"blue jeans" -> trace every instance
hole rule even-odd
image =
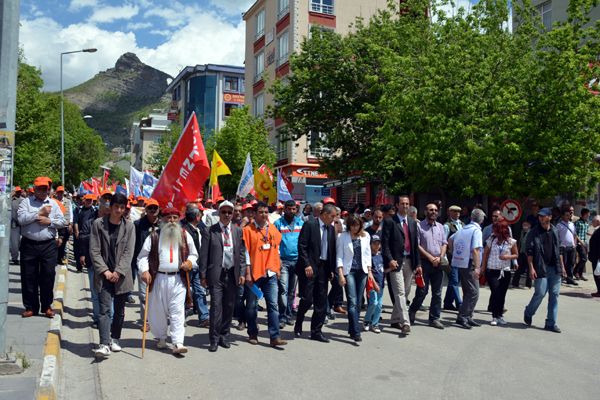
[[[530,317],[534,316],[543,299],[547,293],[549,294],[548,301],[547,317],[545,323],[545,327],[554,327],[556,323],[558,311],[558,301],[561,283],[561,275],[556,267],[546,267],[546,277],[534,279],[534,295],[525,309],[525,316]]]
[[[206,298],[206,289],[201,286],[199,270],[197,267],[190,272],[190,284],[193,294],[193,302],[198,312],[200,323],[209,319],[209,310]]]
[[[376,327],[379,323],[382,310],[383,296],[384,292],[383,289],[378,292],[372,289],[369,294],[368,307],[364,319],[365,324],[368,324]]]
[[[240,286],[237,286],[236,293],[235,303],[234,308],[234,318],[239,322],[246,323],[247,302],[248,294],[250,291],[245,284]]]
[[[450,307],[455,303],[456,308],[459,308],[462,303],[459,284],[459,279],[458,268],[454,267],[451,267],[451,271],[448,275],[448,284],[444,300],[444,307]]]
[[[268,328],[269,335],[271,339],[279,338],[280,334],[279,329],[278,296],[278,279],[276,275],[272,275],[274,276],[261,278],[253,283],[262,290],[267,306]],[[254,337],[258,335],[257,318],[257,308],[258,300],[252,290],[247,290],[247,294],[246,317],[248,330],[247,330],[249,337]]]
[[[95,271],[93,266],[89,261],[87,264],[87,270],[89,282],[90,290],[90,294],[92,306],[93,316],[93,320],[95,323],[99,323],[100,313],[100,308],[99,297],[95,285],[94,281],[95,275]],[[113,320],[114,306],[112,303],[108,316],[109,315],[110,320]]]
[[[366,284],[367,276],[362,269],[355,269],[357,270],[352,270],[345,276],[346,280],[346,294],[348,306],[348,333],[352,336],[360,336],[361,331],[359,322],[360,308],[358,305],[358,300],[360,299],[360,295],[364,292]]]
[[[279,296],[278,300],[279,312],[279,320],[282,322],[291,322],[292,316],[292,307],[295,295],[296,278],[295,271],[295,267],[296,261],[281,260],[281,268],[279,280]]]

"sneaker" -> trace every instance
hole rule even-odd
[[[584,275],[580,275],[580,279],[584,281],[588,281],[588,277],[587,279]]]
[[[498,324],[498,320],[497,318],[493,318],[491,322],[490,321],[490,325],[495,326],[499,325]]]
[[[600,292],[595,292],[597,293],[592,293],[591,296],[594,297],[600,297]]]
[[[110,346],[110,350],[113,352],[119,352],[123,349],[122,348],[119,344],[118,340],[116,339],[112,339]]]
[[[556,325],[552,326],[545,326],[544,329],[545,330],[557,333],[561,333],[561,329]]]
[[[172,351],[173,354],[183,354],[187,353],[188,349],[181,343],[176,343],[173,348]]]
[[[363,325],[363,329],[366,333],[367,332],[370,330],[370,325],[366,323]]]
[[[164,339],[159,339],[157,343],[157,348],[160,349],[166,349],[168,347],[166,341],[166,339],[162,338]]]
[[[129,295],[126,302],[129,304],[135,304],[135,300],[133,296],[131,295]]]
[[[108,345],[102,344],[101,343],[97,349],[96,349],[94,353],[96,358],[104,358],[108,357],[111,353],[111,351]]]
[[[371,328],[371,331],[377,334],[381,333],[381,331],[380,327],[376,325]]]
[[[525,313],[524,315],[524,322],[527,326],[531,326],[532,324],[532,317],[528,316]]]
[[[503,319],[505,318],[501,317],[497,319],[498,324],[501,325],[507,325],[507,322]]]

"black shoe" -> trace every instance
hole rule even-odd
[[[429,326],[433,327],[437,329],[444,329],[444,325],[437,319],[433,320],[432,319],[429,323]]]
[[[330,341],[329,339],[325,337],[322,333],[319,333],[311,335],[310,339],[324,343],[329,343]]]
[[[561,333],[561,329],[556,325],[552,326],[545,326],[544,329],[545,330],[557,333]]]
[[[298,338],[302,337],[302,331],[300,331],[294,330],[294,335],[297,339]]]
[[[444,306],[443,309],[447,311],[458,311],[458,308],[453,305],[447,305],[449,306]]]
[[[356,342],[361,342],[362,340],[361,336],[359,335],[354,335],[356,336],[352,336],[352,339]]]
[[[227,349],[229,349],[231,346],[229,342],[224,338],[220,338],[219,341],[219,345],[224,348]]]
[[[279,324],[279,329],[284,329],[286,325],[285,321],[280,321]]]
[[[401,330],[403,326],[403,325],[398,322],[390,324],[391,329],[392,328]]]
[[[410,323],[411,325],[415,323],[416,313],[417,312],[409,311],[409,317]]]
[[[576,282],[571,278],[567,278],[565,282],[566,284],[575,285],[573,286],[578,286],[578,283]]]
[[[130,294],[127,298],[127,303],[130,304],[135,304],[135,300],[133,296],[131,295]]]
[[[215,343],[211,343],[208,348],[209,352],[216,352],[218,349],[218,345]]]
[[[524,322],[527,326],[531,326],[532,324],[532,317],[528,316],[524,314]]]
[[[478,323],[472,319],[468,319],[467,322],[467,323],[473,327],[479,327],[482,325]]]
[[[465,329],[472,329],[472,327],[467,321],[463,320],[459,320],[457,319],[454,323],[460,326]]]
[[[334,316],[333,312],[327,314],[327,319],[330,320],[335,320],[335,316]]]

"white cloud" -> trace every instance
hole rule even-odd
[[[256,0],[210,0],[210,4],[214,6],[231,15],[239,15],[242,13],[247,11],[250,7],[250,6],[256,2]]]
[[[171,8],[153,8],[147,11],[144,15],[146,18],[154,16],[157,17],[162,18],[166,24],[170,27],[177,27],[185,24],[185,20],[184,16],[181,12],[170,7]]]
[[[134,23],[128,23],[126,27],[127,30],[139,30],[146,29],[153,26],[153,24],[149,22],[136,22]]]
[[[97,6],[98,2],[98,0],[71,0],[71,2],[68,8],[69,11],[74,12],[79,10],[85,7],[93,7]]]
[[[171,36],[172,32],[169,30],[155,30],[157,29],[149,31],[150,34],[167,37]]]
[[[108,6],[96,9],[90,18],[90,22],[103,23],[109,23],[121,19],[129,19],[135,16],[139,13],[139,7],[134,5],[128,5],[121,6]]]

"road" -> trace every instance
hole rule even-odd
[[[186,329],[186,345],[191,349],[185,357],[179,358],[155,348],[155,341],[149,333],[145,357],[141,359],[141,332],[132,322],[138,319],[138,306],[128,306],[122,343],[124,350],[97,364],[93,359],[89,337],[97,344],[98,332],[89,328],[87,312],[87,290],[82,274],[71,274],[65,307],[74,317],[66,321],[63,369],[66,373],[63,389],[63,399],[220,399],[241,398],[258,399],[373,398],[387,399],[410,398],[433,399],[579,399],[596,398],[599,392],[600,355],[598,329],[600,322],[600,299],[590,298],[593,283],[588,282],[577,288],[563,288],[559,303],[559,324],[562,334],[543,331],[546,301],[541,306],[531,328],[526,328],[522,321],[523,309],[534,291],[525,289],[510,289],[507,296],[507,327],[493,327],[489,325],[491,317],[485,310],[489,294],[488,288],[482,288],[475,318],[484,326],[467,331],[452,324],[456,317],[454,312],[443,312],[444,331],[427,327],[427,312],[420,312],[412,332],[408,337],[399,337],[398,332],[385,325],[382,334],[363,333],[363,340],[358,347],[346,334],[347,319],[339,316],[325,327],[324,333],[333,340],[327,345],[304,338],[293,340],[291,327],[284,329],[282,337],[290,342],[283,351],[268,347],[265,314],[260,317],[260,345],[253,346],[246,342],[245,332],[234,331],[232,348],[208,353],[208,330],[190,323]],[[391,308],[387,297],[383,319],[389,320]]]

